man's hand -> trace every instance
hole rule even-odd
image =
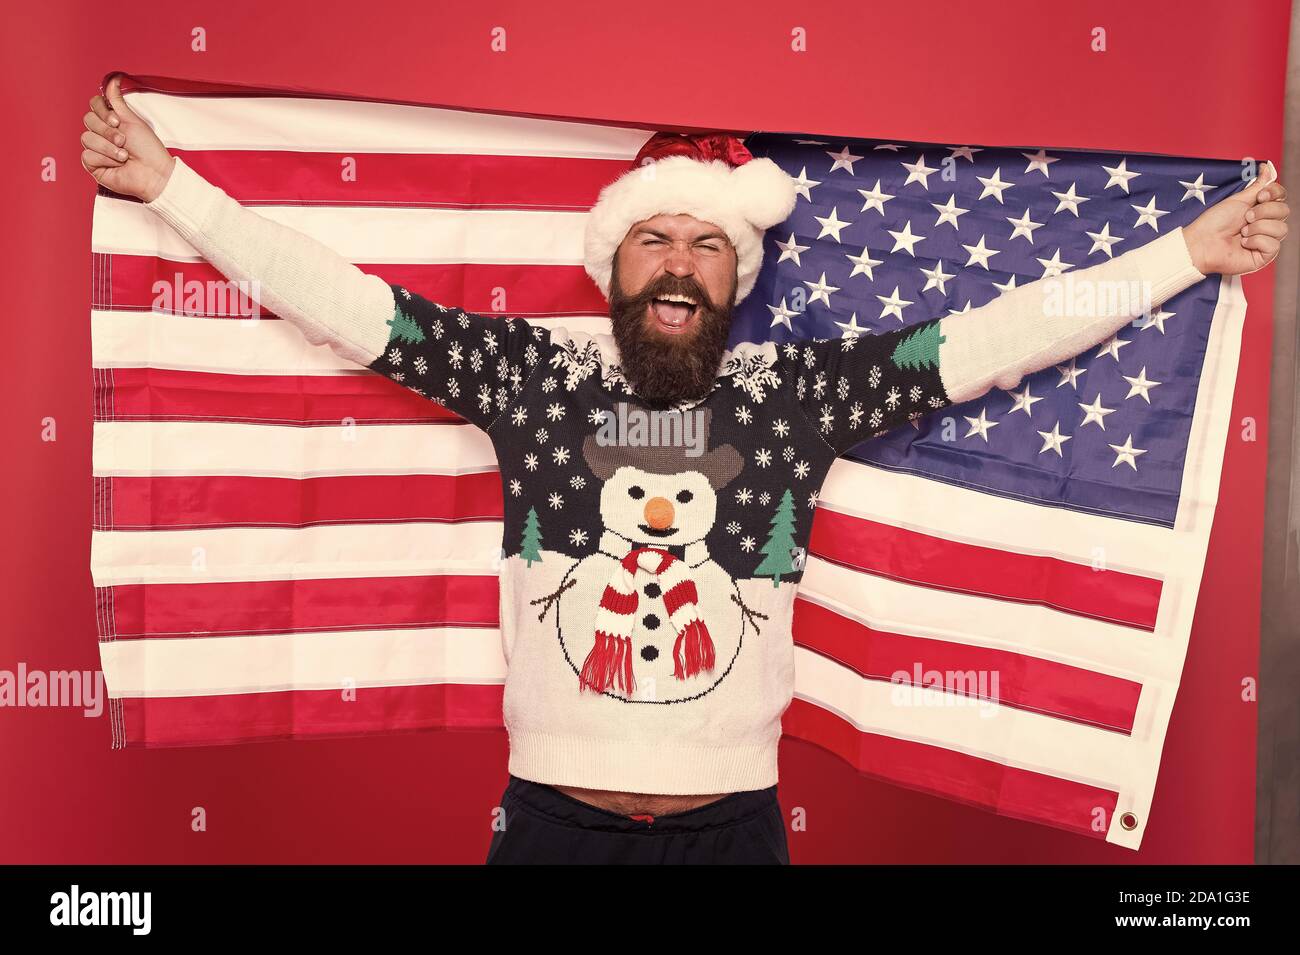
[[[116,193],[151,201],[161,193],[171,173],[175,161],[151,127],[128,107],[120,91],[120,74],[112,77],[106,88],[107,99],[98,94],[90,100],[91,111],[84,116],[85,132],[81,135],[83,168],[99,183]]]
[[[1204,274],[1238,275],[1257,271],[1270,263],[1277,255],[1288,230],[1285,221],[1289,214],[1285,188],[1277,180],[1277,173],[1271,163],[1265,163],[1250,186],[1208,208],[1183,230],[1193,264]]]

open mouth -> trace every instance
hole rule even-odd
[[[690,326],[698,314],[698,302],[688,295],[672,294],[652,299],[649,305],[649,311],[657,326],[663,331],[669,334],[679,334]]]
[[[665,537],[676,533],[677,528],[656,529],[641,523],[638,527],[644,533],[653,537]]]

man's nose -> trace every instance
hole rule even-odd
[[[665,264],[665,270],[679,277],[688,276],[694,274],[694,259],[690,250],[681,246],[676,246],[669,251]]]

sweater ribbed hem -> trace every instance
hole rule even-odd
[[[554,735],[540,732],[510,731],[509,773],[539,783],[659,795],[693,795],[762,790],[778,783],[778,737],[764,744],[709,747]]]
[[[193,244],[192,239],[201,233],[210,212],[215,209],[225,192],[208,182],[177,156],[170,176],[162,192],[153,200],[143,203],[146,207],[155,212],[175,230],[180,237]]]
[[[1158,304],[1180,293],[1207,276],[1196,268],[1192,260],[1182,226],[1127,254],[1132,256],[1142,275],[1152,277],[1152,302]]]

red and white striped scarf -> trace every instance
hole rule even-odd
[[[583,665],[580,676],[580,690],[588,687],[601,693],[613,686],[626,695],[631,695],[635,687],[632,668],[632,632],[639,599],[635,576],[638,569],[648,572],[660,586],[670,623],[677,628],[673,651],[674,677],[685,680],[703,670],[712,670],[715,660],[713,642],[698,609],[698,594],[686,564],[666,551],[651,546],[634,549],[616,565],[602,595],[595,625],[595,642]]]

